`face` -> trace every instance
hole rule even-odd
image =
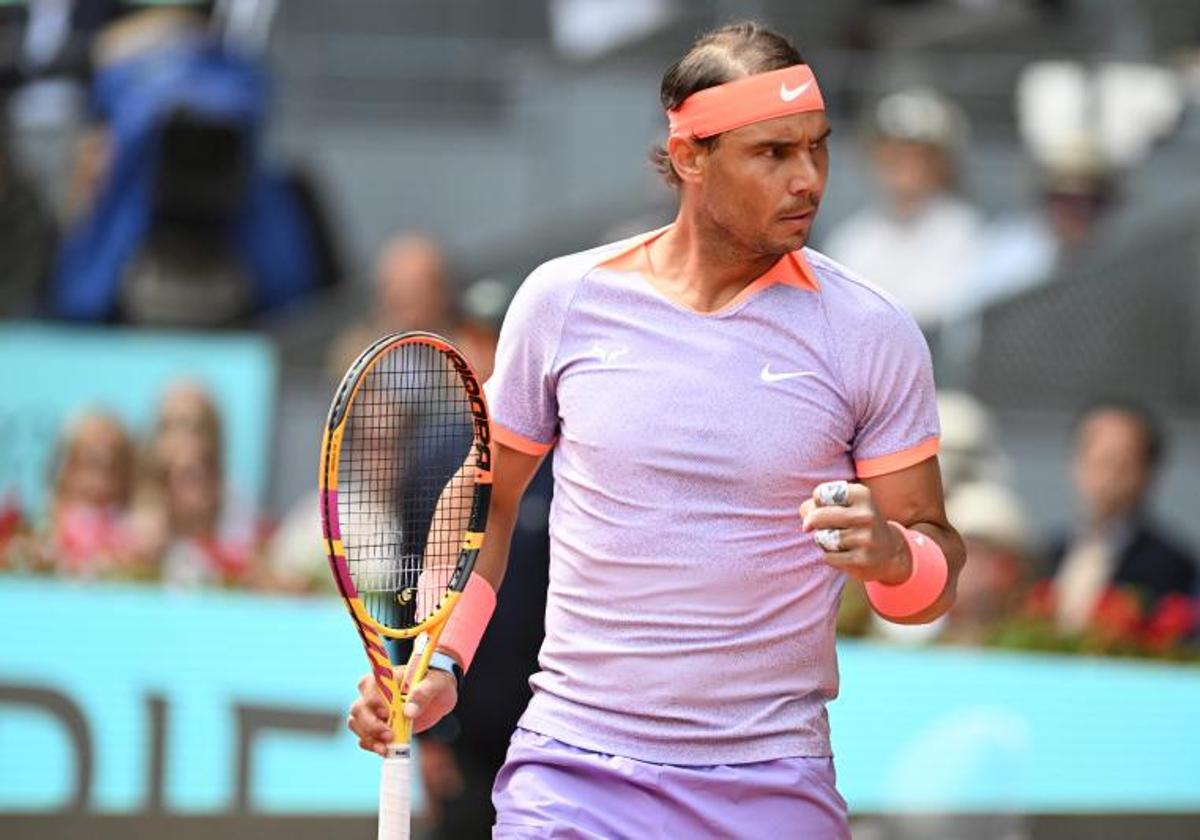
[[[1103,216],[1106,204],[1100,195],[1079,195],[1051,192],[1045,195],[1046,210],[1053,230],[1060,243],[1069,248],[1077,247],[1086,242]]]
[[[385,248],[377,268],[377,278],[382,315],[389,329],[400,331],[419,329],[440,329],[446,317],[447,302],[446,287],[446,270],[442,251],[436,243],[422,238],[404,238],[395,241]]]
[[[217,453],[201,443],[178,450],[171,462],[165,465],[166,488],[173,520],[180,531],[197,535],[203,535],[214,527],[221,505],[222,492]]]
[[[875,174],[895,209],[914,211],[931,198],[947,188],[949,177],[949,165],[945,155],[938,147],[927,144],[890,139],[878,141],[874,149]]]
[[[709,149],[698,147],[694,167],[684,176],[685,185],[694,184],[706,218],[747,251],[760,255],[780,255],[799,249],[807,242],[827,180],[829,123],[823,112],[806,112],[757,123],[721,134],[717,143]]]
[[[1103,522],[1131,513],[1140,505],[1149,485],[1152,471],[1147,461],[1145,433],[1139,421],[1128,413],[1113,409],[1103,409],[1085,418],[1079,429],[1073,467],[1073,480],[1085,515],[1092,522]]]
[[[63,501],[101,507],[123,504],[128,500],[132,467],[132,451],[130,443],[121,427],[107,418],[95,417],[86,419],[79,427],[75,439],[69,446],[65,458],[60,486]]]
[[[160,458],[169,459],[175,449],[187,446],[196,441],[215,447],[219,446],[220,432],[220,423],[216,408],[207,392],[197,386],[185,383],[172,386],[164,396],[160,405],[155,440],[155,449]]]

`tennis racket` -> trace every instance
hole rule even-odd
[[[332,401],[321,449],[319,476],[321,517],[325,543],[333,575],[361,638],[378,687],[390,708],[390,724],[395,735],[383,764],[380,794],[379,839],[409,838],[410,754],[411,724],[401,711],[411,689],[424,677],[437,642],[469,578],[483,538],[490,498],[492,464],[488,410],[478,378],[462,354],[443,337],[430,333],[410,332],[385,336],[362,353],[345,374]],[[401,680],[397,677],[385,640],[414,640]]]

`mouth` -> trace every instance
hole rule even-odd
[[[781,216],[780,219],[785,222],[796,223],[811,222],[815,215],[815,209],[810,209],[802,212],[789,213]]]

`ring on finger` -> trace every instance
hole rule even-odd
[[[848,505],[849,485],[845,479],[821,483],[816,489],[817,499],[821,506],[844,506]]]
[[[842,549],[842,533],[840,529],[834,529],[828,528],[814,530],[814,540],[822,549],[828,552],[840,552]]]

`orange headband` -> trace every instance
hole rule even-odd
[[[705,138],[754,123],[801,112],[824,110],[824,103],[813,72],[808,65],[800,64],[773,71],[752,75],[700,91],[690,96],[677,108],[667,112],[672,136]]]

